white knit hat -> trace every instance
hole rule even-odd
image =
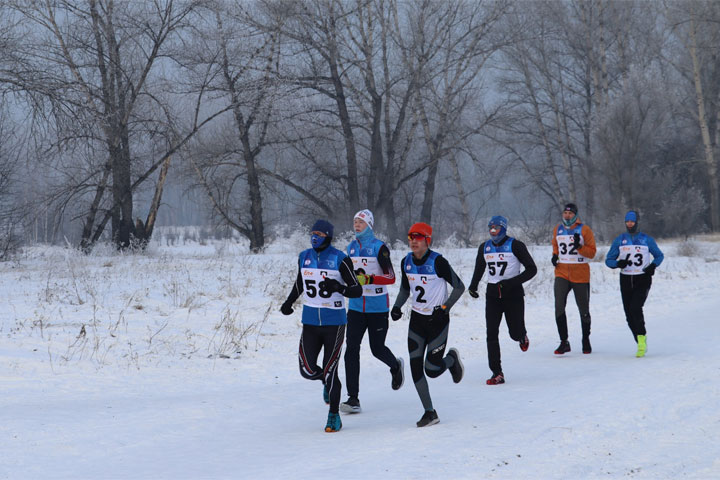
[[[367,209],[365,209],[356,213],[353,219],[359,218],[365,222],[366,223],[367,223],[370,228],[373,229],[374,219],[374,217],[371,211]]]

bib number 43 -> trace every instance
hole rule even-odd
[[[637,253],[633,255],[629,253],[628,253],[625,258],[629,265],[640,266],[642,266],[644,261],[643,256],[641,253]],[[630,257],[634,257],[635,261]]]

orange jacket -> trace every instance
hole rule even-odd
[[[573,283],[590,283],[590,267],[588,263],[580,263],[576,264],[564,263],[558,263],[555,269],[555,276],[567,279]],[[588,259],[594,258],[596,251],[596,245],[594,235],[592,231],[588,225],[583,225],[581,231],[581,235],[583,239],[583,245],[577,250],[580,255]],[[559,251],[557,239],[559,224],[554,228],[552,240],[553,254],[558,255]],[[579,217],[571,228],[581,223]]]

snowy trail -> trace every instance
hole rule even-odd
[[[391,391],[388,369],[372,358],[366,340],[363,344],[361,382],[362,415],[343,415],[343,430],[335,435],[323,433],[327,409],[321,398],[321,383],[305,381],[297,372],[298,313],[290,319],[275,313],[263,317],[268,305],[259,300],[244,314],[251,320],[264,320],[262,335],[237,358],[207,358],[206,354],[185,355],[179,338],[210,339],[213,331],[195,333],[218,319],[230,303],[243,304],[246,291],[213,299],[208,292],[225,288],[233,259],[214,260],[212,271],[203,261],[189,261],[183,266],[202,286],[207,299],[193,311],[149,294],[142,302],[144,309],[127,309],[127,327],[115,333],[139,349],[149,329],[135,324],[157,316],[150,309],[163,310],[170,325],[156,334],[152,344],[166,347],[130,363],[111,348],[102,369],[89,357],[62,363],[57,357],[89,314],[87,305],[36,301],[46,278],[41,262],[33,268],[0,270],[3,291],[22,290],[11,298],[12,312],[3,316],[0,349],[0,478],[140,478],[302,478],[335,475],[345,478],[583,478],[720,478],[720,328],[716,317],[720,308],[720,263],[669,257],[657,275],[646,309],[649,349],[647,358],[636,359],[634,342],[623,317],[615,273],[593,263],[593,354],[579,353],[579,321],[572,299],[568,307],[572,352],[561,357],[551,354],[558,341],[552,314],[551,271],[545,266],[527,289],[527,324],[532,347],[524,354],[501,327],[501,340],[506,385],[488,387],[482,301],[464,296],[454,310],[448,345],[459,348],[467,370],[463,382],[455,386],[447,374],[428,382],[441,423],[425,430],[414,427],[423,412],[406,366],[406,383],[400,391]],[[255,263],[273,303],[282,297],[285,286],[278,284],[277,254],[240,262]],[[70,327],[47,327],[41,336],[38,329],[20,328],[15,321],[62,309]],[[407,320],[392,323],[387,345],[407,360],[406,339]],[[98,291],[112,320],[127,302],[127,292]],[[472,249],[447,254],[467,283],[474,256]],[[146,284],[169,282],[170,275],[160,269],[144,280]],[[114,258],[119,274],[131,275],[123,263],[143,260]],[[106,258],[82,267],[102,272]],[[547,252],[540,248],[532,253],[540,260]]]

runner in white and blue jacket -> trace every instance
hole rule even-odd
[[[363,287],[363,296],[349,299],[347,334],[347,345],[344,357],[348,400],[340,405],[340,410],[344,413],[361,413],[359,398],[360,355],[361,343],[367,330],[372,355],[389,367],[391,375],[391,387],[396,391],[403,385],[403,361],[392,352],[385,344],[389,326],[389,299],[387,286],[395,283],[395,274],[391,261],[388,246],[374,235],[374,216],[370,210],[365,209],[356,213],[353,219],[353,228],[355,232],[355,238],[347,247],[347,254],[352,261],[354,270],[359,282]]]
[[[638,231],[639,216],[638,212],[632,210],[627,212],[625,218],[626,232],[621,234],[614,240],[606,257],[605,264],[612,269],[620,268],[620,286],[623,305],[628,325],[638,345],[636,356],[641,357],[645,355],[647,349],[646,340],[646,330],[643,311],[643,307],[652,284],[652,278],[656,268],[662,263],[664,256],[654,239],[648,235]]]
[[[350,259],[341,251],[331,246],[334,227],[329,221],[319,220],[312,226],[311,241],[311,248],[300,253],[298,263],[298,272],[295,283],[287,299],[280,308],[283,315],[290,315],[294,312],[292,305],[302,294],[304,301],[302,320],[303,327],[299,347],[299,362],[300,372],[303,377],[312,380],[321,380],[324,386],[323,395],[326,403],[330,404],[326,432],[337,432],[342,426],[339,414],[341,386],[337,371],[347,321],[345,307],[345,297],[351,298],[362,296],[362,287],[355,276]],[[317,365],[317,361],[321,348],[323,352],[322,368]]]
[[[444,257],[430,248],[432,240],[432,227],[424,222],[419,222],[412,225],[408,232],[409,247],[411,251],[401,262],[402,279],[399,291],[390,315],[395,322],[403,316],[401,308],[410,297],[412,306],[408,331],[408,349],[411,375],[425,412],[416,425],[421,428],[439,423],[439,418],[433,406],[429,391],[426,375],[434,379],[449,369],[454,383],[460,383],[464,374],[464,368],[458,350],[451,347],[445,356],[450,322],[450,310],[465,290],[464,284]],[[448,295],[448,285],[453,289]]]

